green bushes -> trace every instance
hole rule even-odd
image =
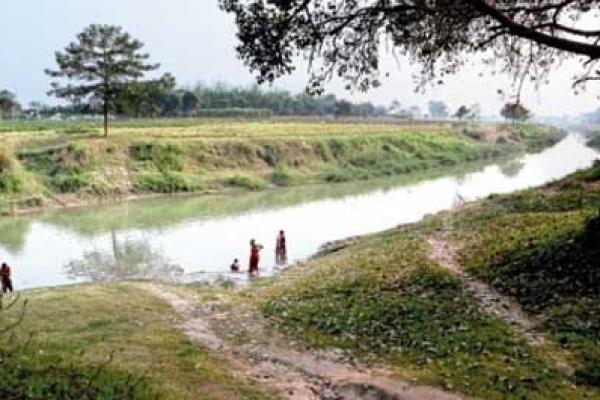
[[[290,170],[283,167],[276,167],[273,171],[271,178],[272,183],[278,186],[288,186],[294,182],[295,178],[296,174],[295,174]]]
[[[202,185],[198,178],[184,174],[175,172],[166,172],[162,173],[159,172],[155,173],[142,173],[138,174],[134,183],[134,187],[137,192],[171,193],[180,192],[192,192],[202,189]]]
[[[59,192],[62,193],[74,193],[78,191],[87,185],[87,181],[85,175],[73,172],[69,173],[61,173],[52,177],[51,182],[51,186]]]
[[[252,190],[260,190],[264,188],[267,184],[261,179],[253,176],[247,175],[236,175],[227,179],[226,182],[229,186],[237,187]]]
[[[185,165],[184,151],[179,144],[170,142],[164,143],[158,142],[156,143],[137,143],[129,146],[129,155],[134,161],[143,162],[152,162],[157,169],[163,172],[172,171],[180,172],[184,169]]]
[[[0,150],[0,194],[16,194],[20,193],[24,190],[26,183],[25,174],[18,162],[7,150]]]

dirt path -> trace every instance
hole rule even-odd
[[[482,311],[497,316],[510,324],[527,338],[533,345],[540,345],[544,343],[544,338],[535,330],[538,323],[536,319],[525,313],[519,304],[513,299],[499,293],[486,284],[466,273],[457,261],[457,248],[444,238],[442,234],[432,236],[429,240],[429,258],[459,276],[465,284],[467,292],[477,298],[480,302]]]
[[[246,310],[236,309],[235,313],[227,311],[226,300],[200,303],[156,285],[146,287],[150,292],[169,303],[177,312],[181,319],[180,329],[191,339],[226,358],[233,367],[236,373],[264,385],[278,389],[283,398],[297,400],[460,400],[460,396],[445,392],[437,388],[418,385],[408,381],[395,379],[382,370],[362,366],[341,352],[332,351],[328,352],[298,351],[272,332],[266,332],[264,326]],[[224,337],[233,330],[243,331],[247,340],[241,342]],[[254,340],[260,337],[267,340]]]

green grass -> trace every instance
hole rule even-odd
[[[395,230],[362,238],[353,246],[293,268],[254,288],[257,307],[279,328],[294,339],[313,347],[332,347],[348,349],[358,357],[379,362],[396,369],[399,375],[411,377],[475,397],[494,399],[562,399],[599,398],[600,356],[600,274],[599,219],[591,219],[597,214],[600,203],[600,183],[597,165],[539,189],[527,190],[513,195],[497,196],[455,212],[447,212]],[[477,300],[468,293],[456,277],[427,258],[427,237],[449,223],[452,228],[449,236],[461,247],[460,260],[470,273],[487,282],[499,291],[516,299],[527,311],[541,318],[540,330],[549,336],[549,343],[540,347],[533,347],[508,324],[479,310]],[[556,359],[568,361],[574,367],[574,375],[568,375],[554,363]]]
[[[100,399],[119,398],[109,392],[123,384],[128,375],[142,382],[133,396],[126,396],[122,398],[147,399],[253,399],[273,399],[273,394],[232,377],[229,372],[225,361],[210,355],[198,345],[189,341],[178,332],[177,319],[170,306],[132,284],[120,284],[111,286],[85,286],[70,288],[31,291],[21,294],[29,300],[26,317],[17,331],[24,341],[30,331],[35,335],[18,361],[46,373],[35,376],[27,376],[25,382],[32,388],[42,388],[55,381],[64,389],[64,385],[74,385],[74,382],[65,382],[66,370],[72,368],[79,373],[95,372],[98,365],[105,363],[109,354],[114,353],[114,360],[105,367],[97,386],[106,391],[106,395],[91,396]],[[16,371],[3,366],[0,372],[0,392],[14,379]],[[66,396],[51,396],[46,393],[27,397],[34,399],[62,399]]]
[[[518,134],[490,126],[474,127],[469,129],[481,129],[481,137],[476,141],[455,126],[438,124],[342,123],[218,120],[190,120],[126,121],[118,121],[108,139],[84,133],[67,134],[62,131],[70,127],[69,123],[51,123],[47,126],[23,123],[0,125],[7,148],[5,158],[11,161],[11,169],[0,174],[0,191],[17,198],[36,197],[40,198],[56,196],[86,202],[95,197],[124,196],[134,192],[138,194],[189,192],[204,190],[217,191],[232,186],[254,191],[268,187],[267,182],[279,186],[364,180],[438,168],[445,168],[477,160],[490,160],[537,148],[540,140],[547,144],[558,141],[564,133],[539,126],[518,127],[527,132]],[[510,143],[499,144],[491,140],[499,134],[516,136]],[[27,126],[42,129],[26,131]]]

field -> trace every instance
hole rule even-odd
[[[515,127],[425,123],[407,124],[367,121],[296,121],[268,120],[264,121],[178,119],[164,120],[116,121],[108,139],[102,138],[94,122],[20,122],[0,124],[0,136],[4,145],[0,152],[0,209],[9,212],[46,207],[84,204],[99,200],[121,199],[158,193],[211,192],[226,190],[254,190],[319,182],[337,182],[368,179],[452,166],[471,161],[492,159],[528,150],[537,150],[554,143],[562,137],[562,132],[544,127],[525,125]]]

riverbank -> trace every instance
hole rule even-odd
[[[112,349],[119,349],[109,373],[148,373],[145,389],[157,391],[166,398],[278,398],[299,399],[334,399],[342,395],[401,396],[410,399],[439,398],[456,400],[464,397],[494,399],[600,399],[598,370],[600,364],[598,274],[597,227],[588,219],[596,214],[600,196],[600,165],[545,186],[464,205],[455,210],[432,215],[418,223],[400,226],[385,232],[355,238],[314,259],[299,264],[271,278],[255,281],[248,289],[237,290],[199,285],[180,286],[138,283],[86,286],[25,292],[21,295],[32,299],[29,312],[20,330],[35,331],[41,340],[32,347],[82,365],[95,365]]]
[[[39,132],[18,131],[1,133],[5,145],[0,155],[0,213],[19,213],[48,208],[62,208],[117,201],[127,201],[159,195],[189,193],[213,193],[225,191],[258,191],[268,188],[362,180],[453,166],[478,160],[490,160],[520,152],[538,150],[555,143],[565,135],[561,131],[539,126],[475,126],[459,124],[408,124],[285,122],[206,121],[198,125],[160,125],[156,127],[116,127],[108,140],[99,138],[94,133],[66,130],[43,130]]]
[[[600,398],[600,364],[598,292],[600,255],[597,244],[597,222],[588,219],[597,215],[600,202],[600,164],[593,168],[541,188],[492,198],[430,217],[421,222],[367,237],[355,238],[331,248],[320,257],[286,271],[248,293],[262,313],[284,332],[310,348],[341,348],[360,359],[383,364],[396,370],[399,375],[478,398],[499,399],[561,399]]]

